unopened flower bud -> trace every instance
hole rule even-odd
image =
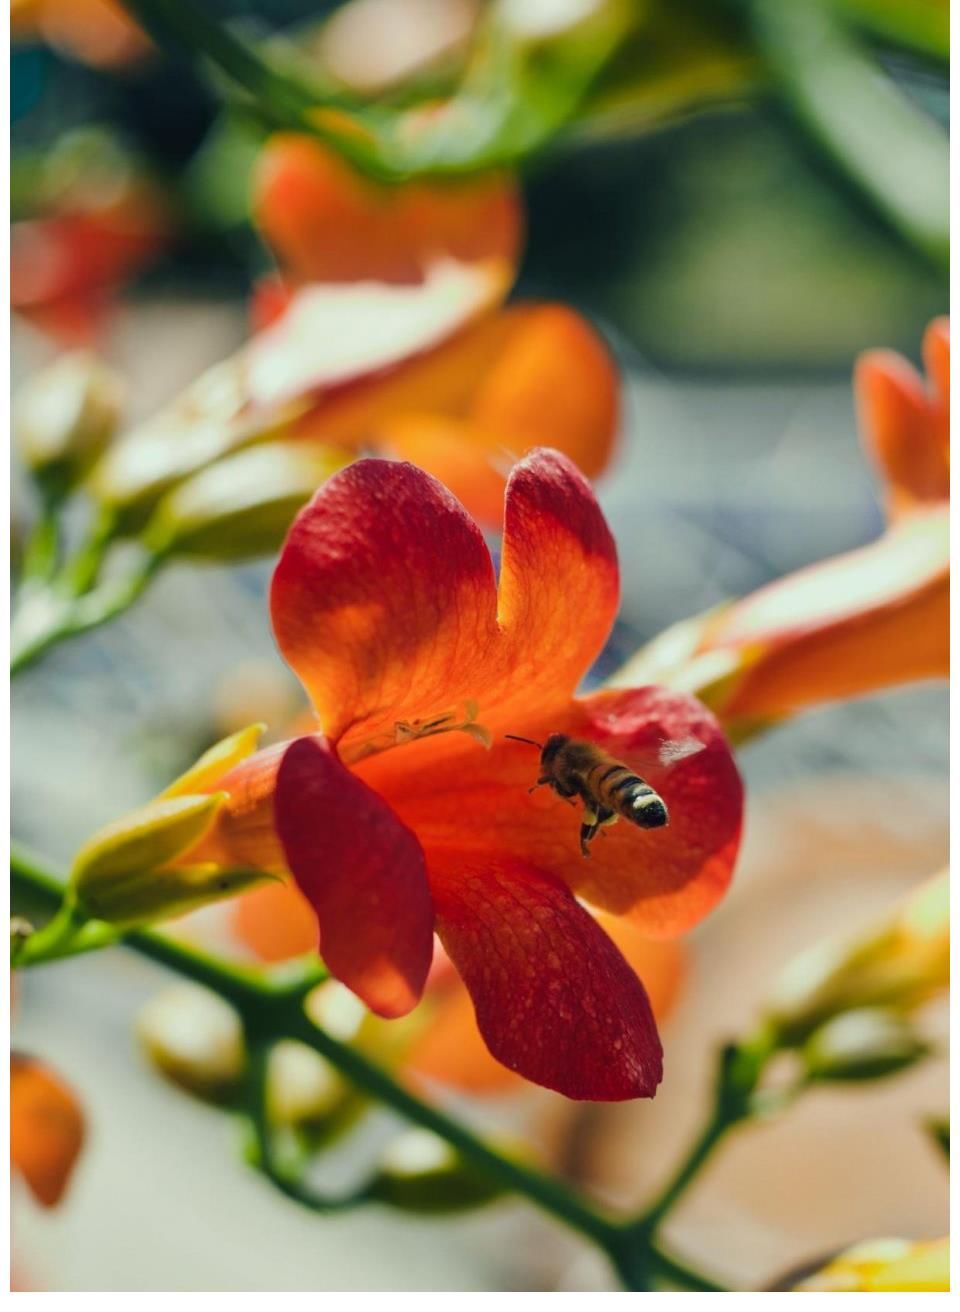
[[[222,561],[235,561],[272,553],[279,548],[295,515],[325,480],[348,462],[343,452],[302,441],[287,441],[249,447],[198,472],[168,492],[159,503],[143,535],[148,548],[160,554],[196,557]]]
[[[819,1081],[839,1082],[876,1079],[907,1069],[929,1053],[930,1049],[905,1018],[892,1012],[879,1009],[862,1009],[844,1013],[829,1020],[812,1034],[800,1053],[809,1078]]]
[[[70,886],[80,908],[88,916],[118,925],[133,925],[171,918],[240,892],[267,877],[260,870],[222,868],[213,863],[169,865],[191,849],[209,828],[226,795],[219,793],[203,796],[188,796],[158,799],[100,830],[79,852],[73,866]]]
[[[369,1187],[370,1196],[401,1210],[423,1213],[443,1213],[470,1209],[489,1203],[502,1192],[501,1188],[481,1171],[463,1159],[446,1141],[426,1130],[416,1129],[403,1133],[391,1143],[381,1158],[378,1171]]]
[[[142,1008],[137,1021],[137,1035],[149,1059],[172,1082],[197,1097],[216,1102],[228,1101],[239,1087],[245,1073],[246,1061],[241,1020],[232,1007],[213,992],[192,984],[184,984],[168,988],[153,998]]]
[[[887,923],[854,942],[832,941],[821,943],[796,958],[782,975],[768,1004],[768,1017],[784,1045],[800,1044],[827,1019],[848,1010],[882,1006],[906,1015],[949,986],[949,883],[946,871],[922,885],[904,901]]]
[[[950,1288],[949,1273],[949,1240],[945,1238],[926,1242],[892,1238],[872,1240],[852,1247],[831,1260],[823,1269],[794,1287],[799,1292],[948,1292]]]
[[[271,1049],[267,1079],[267,1115],[271,1125],[302,1130],[323,1129],[351,1096],[352,1088],[329,1062],[304,1044],[291,1040],[281,1040]]]
[[[171,783],[161,795],[162,799],[202,794],[215,787],[226,774],[242,761],[253,754],[266,727],[263,723],[253,723],[233,733],[215,744],[204,753],[191,768]]]
[[[59,489],[68,487],[83,475],[109,444],[118,424],[123,394],[122,382],[113,371],[87,352],[73,352],[60,357],[51,365],[32,376],[17,395],[13,411],[13,426],[16,445],[24,462],[37,477]]]

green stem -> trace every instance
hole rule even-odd
[[[88,537],[63,570],[59,583],[61,589],[70,596],[77,597],[87,593],[96,582],[107,551],[114,539],[117,519],[116,512],[108,508],[101,508],[95,517]]]
[[[217,992],[236,1007],[256,1047],[281,1038],[297,1039],[321,1055],[366,1094],[393,1109],[406,1119],[440,1136],[466,1159],[506,1189],[522,1195],[571,1228],[594,1242],[607,1254],[628,1289],[648,1289],[650,1273],[657,1270],[689,1288],[708,1289],[719,1288],[672,1258],[653,1241],[649,1228],[611,1217],[559,1180],[496,1151],[464,1125],[437,1108],[421,1100],[363,1054],[317,1027],[304,1013],[303,1000],[312,983],[303,979],[275,983],[269,976],[219,961],[146,929],[120,933],[119,941],[182,975]],[[15,883],[48,904],[60,902],[63,884],[32,856],[14,845],[11,854],[11,870]],[[300,1192],[287,1179],[281,1187],[292,1197]]]
[[[59,555],[60,541],[59,520],[54,506],[48,499],[44,505],[25,545],[21,573],[22,584],[28,588],[47,583],[55,573]]]
[[[659,1245],[651,1243],[653,1266],[655,1273],[683,1289],[698,1292],[728,1292],[725,1287],[709,1279],[682,1262],[665,1253]]]
[[[715,1085],[714,1102],[711,1114],[678,1168],[661,1192],[642,1214],[629,1228],[652,1235],[680,1200],[718,1146],[732,1129],[750,1119],[754,1111],[754,1097],[767,1063],[775,1050],[774,1037],[768,1030],[762,1029],[748,1039],[726,1047],[721,1053]]]
[[[386,1070],[372,1062],[355,1049],[333,1038],[314,1025],[302,1011],[290,1016],[286,1011],[278,1018],[286,1036],[299,1040],[323,1056],[353,1083],[412,1122],[437,1134],[459,1151],[464,1158],[507,1188],[525,1195],[572,1228],[591,1238],[607,1251],[618,1236],[618,1222],[603,1214],[561,1182],[517,1161],[502,1156],[464,1126],[437,1108],[422,1101],[395,1080]]]
[[[301,1174],[295,1173],[278,1161],[274,1149],[273,1134],[267,1114],[268,1098],[267,1086],[269,1058],[272,1043],[249,1026],[246,1032],[248,1058],[245,1109],[253,1140],[249,1161],[280,1193],[309,1210],[323,1214],[350,1209],[371,1200],[369,1189],[365,1187],[340,1197],[324,1197],[306,1185]]]

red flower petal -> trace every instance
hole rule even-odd
[[[415,1040],[403,1064],[406,1071],[466,1092],[488,1094],[511,1091],[520,1084],[520,1076],[495,1060],[479,1033],[470,996],[459,977],[436,979],[436,960],[449,961],[442,952],[435,954],[435,964],[426,992],[431,1015],[425,1029]],[[656,1019],[661,1023],[672,1007],[683,984],[687,956],[682,940],[650,940],[643,938],[631,923],[621,918],[597,916],[600,925],[642,981]]]
[[[482,723],[511,722],[531,705],[559,711],[602,646],[617,612],[618,576],[614,544],[590,486],[568,458],[540,449],[518,463],[508,484],[499,595],[495,594],[492,564],[479,530],[452,496],[434,480],[410,465],[374,460],[360,461],[330,480],[295,520],[274,575],[270,604],[278,645],[312,698],[327,736],[341,745],[348,758],[392,745],[396,723],[461,711],[466,701],[477,701]]]
[[[297,739],[284,753],[277,775],[274,808],[276,826],[293,876],[318,915],[322,955],[332,974],[354,991],[374,1012],[389,1017],[403,1015],[415,1005],[423,990],[433,951],[433,910],[419,842],[382,800],[349,772],[319,738]]]
[[[273,626],[280,649],[309,692],[328,738],[337,741],[349,728],[351,741],[392,733],[396,720],[440,714],[468,696],[480,696],[497,641],[495,583],[491,559],[480,532],[457,501],[434,480],[411,465],[364,459],[332,478],[295,520],[274,574],[271,593]]]
[[[429,870],[441,938],[473,998],[478,1026],[494,1057],[529,1080],[579,1100],[610,1101],[653,1096],[662,1076],[662,1049],[644,987],[613,944],[562,883],[519,861],[450,851],[432,855]]]
[[[507,489],[499,591],[499,620],[512,648],[509,676],[514,706],[522,705],[528,718],[530,706],[537,704],[530,691],[537,687],[541,707],[544,697],[561,702],[568,699],[603,646],[615,620],[619,599],[619,576],[615,544],[589,483],[569,459],[552,450],[536,449],[514,468]]]
[[[529,795],[539,769],[535,748],[498,739],[488,754],[456,742],[456,735],[430,740],[358,763],[357,770],[419,835],[430,867],[433,849],[471,843],[504,859],[510,854],[556,875],[595,906],[627,917],[648,937],[676,936],[700,921],[721,898],[732,877],[742,827],[743,789],[732,754],[715,717],[693,697],[652,687],[633,690],[604,691],[570,703],[547,718],[520,720],[508,729],[542,741],[551,731],[591,740],[648,780],[662,796],[671,818],[667,827],[644,831],[624,820],[599,834],[587,860],[579,852],[579,807],[569,806],[546,788]],[[659,747],[665,742],[697,742],[701,749],[669,766],[658,764]]]

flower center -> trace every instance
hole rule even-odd
[[[424,738],[450,732],[464,732],[489,751],[492,743],[492,736],[489,730],[477,721],[479,711],[478,702],[469,699],[464,705],[464,717],[459,719],[457,707],[427,717],[396,721],[392,730],[377,735],[362,746],[353,759],[358,759]]]

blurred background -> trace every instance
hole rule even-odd
[[[850,377],[859,350],[892,346],[916,361],[925,323],[948,309],[944,268],[800,129],[727,4],[649,4],[633,45],[567,128],[521,167],[530,230],[516,293],[570,301],[602,330],[623,369],[625,406],[617,456],[597,487],[620,549],[624,589],[622,618],[595,676],[600,678],[666,626],[805,564],[873,540],[883,524],[875,483],[858,444]],[[144,418],[247,337],[250,285],[271,262],[249,219],[249,177],[264,131],[242,104],[226,108],[218,75],[154,47],[105,0],[14,0],[12,66],[13,386],[70,344],[91,344],[130,380],[130,419]],[[606,1289],[612,1280],[598,1256],[520,1203],[502,1203],[468,1218],[422,1221],[375,1209],[325,1219],[300,1212],[239,1163],[228,1119],[167,1087],[148,1069],[131,1036],[136,1012],[163,982],[162,972],[120,951],[31,973],[18,992],[15,1039],[67,1073],[89,1115],[90,1141],[64,1205],[46,1213],[18,1195],[14,1219],[16,1261],[27,1287],[57,1289]],[[655,1104],[581,1108],[540,1091],[462,1106],[480,1125],[503,1124],[537,1142],[546,1162],[615,1204],[637,1204],[654,1190],[700,1121],[715,1042],[746,1027],[779,965],[824,933],[860,928],[946,859],[947,692],[933,684],[808,713],[745,749],[741,757],[749,798],[747,845],[732,895],[690,941],[689,980],[664,1030],[668,1076]],[[274,654],[264,601],[271,561],[238,567],[171,567],[127,617],[51,652],[17,682],[13,699],[14,833],[60,863],[95,827],[143,801],[216,738],[255,718],[280,723],[298,708],[297,689]],[[946,1231],[947,1177],[921,1126],[947,1106],[942,1061],[873,1087],[817,1092],[775,1124],[748,1131],[726,1147],[670,1223],[669,1238],[737,1288],[757,1286],[836,1247],[874,1234],[933,1235]],[[205,4],[250,38],[282,40],[341,84],[398,101],[422,80],[443,89],[469,49],[480,0],[354,0],[344,3]],[[948,88],[938,33],[945,34],[946,4],[862,4],[864,47],[924,124],[946,127]],[[30,516],[27,483],[14,470],[13,531]],[[915,11],[910,40],[896,39],[900,8]],[[119,211],[127,241],[110,238]]]

